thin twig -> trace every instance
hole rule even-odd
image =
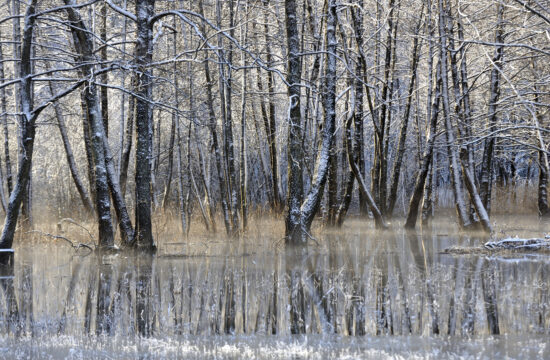
[[[70,218],[64,218],[60,220],[58,224],[60,224],[64,222],[67,222],[72,224],[86,231],[93,242],[96,242],[95,238],[87,228],[78,223],[74,220]]]
[[[64,240],[65,241],[69,243],[73,249],[77,250],[82,247],[87,248],[92,251],[94,251],[94,249],[90,246],[86,244],[82,243],[78,243],[76,246],[75,243],[69,239],[65,237],[60,235],[56,235],[44,232],[37,230],[32,230],[25,233],[37,233],[43,236],[50,237],[56,239]]]

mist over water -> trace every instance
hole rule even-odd
[[[434,224],[431,231],[408,233],[400,230],[376,232],[354,219],[342,232],[327,231],[305,248],[286,247],[273,235],[257,236],[234,240],[220,238],[196,239],[159,239],[159,250],[155,256],[129,253],[99,255],[82,249],[76,252],[62,242],[20,243],[15,250],[15,265],[0,278],[0,358],[114,358],[257,359],[454,358],[550,358],[548,342],[550,315],[548,291],[549,257],[541,254],[449,255],[440,252],[447,247],[480,245],[485,239],[455,233],[454,228],[442,222]],[[545,226],[537,223],[520,224],[513,218],[500,218],[496,221],[499,231],[527,237],[540,232]]]

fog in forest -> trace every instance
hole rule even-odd
[[[0,4],[0,215],[4,219],[0,239],[0,357],[15,358],[428,358],[549,358],[548,274],[550,263],[550,208],[548,202],[550,119],[550,5],[540,0],[254,0],[91,0],[8,0]]]

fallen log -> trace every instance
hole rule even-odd
[[[550,252],[550,235],[547,235],[543,238],[534,238],[524,239],[516,237],[511,239],[511,237],[487,242],[481,246],[473,247],[452,247],[444,249],[441,253],[460,255],[469,255],[467,254],[477,255],[488,254],[507,251],[508,252],[541,252],[545,253]]]

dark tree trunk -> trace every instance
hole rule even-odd
[[[6,89],[2,88],[0,91],[0,111],[3,115],[1,116],[1,120],[3,129],[4,139],[4,151],[6,171],[6,181],[7,185],[8,195],[10,194],[13,188],[12,179],[13,178],[11,166],[9,146],[9,132],[7,118],[7,104]],[[5,79],[4,65],[4,61],[2,47],[0,44],[0,78]],[[0,168],[2,165],[0,162]]]
[[[429,132],[427,136],[427,141],[420,169],[417,174],[414,188],[412,196],[409,202],[409,209],[404,227],[412,229],[416,226],[420,204],[422,200],[427,176],[429,172],[430,164],[432,161],[436,136],[438,114],[440,105],[442,81],[440,65],[439,63],[437,66],[437,82],[435,88],[435,93],[431,109],[431,115]]]
[[[497,44],[492,61],[493,66],[490,79],[490,94],[488,116],[489,130],[492,134],[496,129],[497,115],[497,104],[499,100],[500,92],[500,73],[502,70],[502,61],[504,49],[503,43],[504,39],[503,21],[504,5],[498,2],[497,9],[497,26],[495,34],[495,43]],[[483,157],[480,185],[480,194],[484,206],[488,213],[490,213],[491,205],[492,174],[494,155],[495,137],[492,135],[485,141],[485,147]]]
[[[136,145],[136,164],[135,185],[136,201],[135,206],[136,228],[135,232],[138,247],[143,249],[152,250],[154,246],[151,217],[152,195],[151,187],[152,135],[152,110],[149,101],[152,95],[152,78],[148,65],[152,60],[152,48],[153,24],[148,21],[154,12],[155,0],[136,0],[137,30],[136,61],[138,67],[137,92],[135,115],[137,136]]]
[[[91,200],[80,177],[74,157],[71,145],[69,141],[63,113],[58,103],[54,103],[53,106],[56,117],[58,121],[58,125],[62,139],[67,161],[71,175],[85,209],[88,214],[93,214],[94,208]],[[54,95],[53,85],[50,81],[49,85],[49,89],[52,96]]]
[[[326,68],[323,104],[325,121],[324,121],[321,147],[316,164],[315,173],[311,187],[301,207],[302,217],[303,231],[309,233],[314,217],[318,210],[321,200],[325,183],[329,172],[330,158],[333,151],[333,134],[335,129],[336,115],[336,51],[337,43],[335,31],[336,29],[336,4],[335,0],[328,0],[327,33],[327,61]]]
[[[125,134],[125,138],[124,145],[122,151],[120,169],[119,176],[119,180],[121,187],[122,195],[124,196],[126,192],[128,174],[128,170],[133,139],[135,116],[136,98],[131,95],[128,98],[128,115],[126,123]],[[137,84],[138,78],[137,74],[133,74],[131,80],[131,87],[132,91],[136,91],[138,87]]]
[[[21,50],[21,58],[19,71],[20,83],[20,95],[22,115],[21,118],[21,135],[24,140],[22,144],[25,156],[21,156],[15,186],[11,194],[0,240],[0,248],[11,248],[16,228],[19,211],[30,177],[32,159],[35,135],[35,123],[38,113],[33,111],[32,98],[32,79],[30,76],[32,71],[31,54],[34,27],[36,18],[35,19],[36,0],[34,0],[29,4],[25,17],[25,24]]]
[[[401,170],[403,157],[406,149],[406,142],[409,117],[413,96],[413,91],[415,87],[415,80],[416,80],[419,55],[421,46],[419,46],[419,37],[414,38],[411,60],[411,79],[409,85],[407,96],[407,101],[399,135],[399,142],[397,148],[397,155],[394,164],[392,174],[392,180],[388,202],[387,215],[392,216],[397,198],[397,193]],[[419,34],[423,19],[423,5],[421,11],[421,16],[417,24],[415,33]]]
[[[298,244],[305,242],[305,238],[302,229],[302,218],[301,205],[303,197],[303,176],[302,172],[303,164],[303,158],[300,97],[301,65],[299,35],[297,25],[297,19],[296,0],[285,0],[286,28],[288,56],[287,70],[288,94],[289,120],[288,151],[287,155],[288,171],[288,184],[287,209],[285,235],[287,243]]]

